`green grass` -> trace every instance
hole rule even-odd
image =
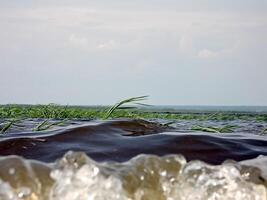
[[[15,123],[19,121],[19,119],[9,119],[7,120],[6,120],[4,124],[3,124],[1,128],[0,126],[0,134],[3,134],[7,132],[13,125],[18,126],[20,126]]]
[[[93,107],[71,106],[65,106],[53,104],[43,105],[17,105],[13,104],[7,105],[0,105],[0,121],[2,118],[2,124],[0,124],[0,133],[5,133],[14,126],[18,126],[17,121],[25,119],[43,119],[32,131],[41,131],[49,129],[55,126],[63,125],[69,119],[80,119],[87,120],[100,119],[104,120],[106,119],[123,118],[146,119],[160,119],[170,121],[164,124],[166,125],[170,125],[180,120],[217,121],[245,120],[249,120],[263,122],[267,122],[267,114],[225,113],[216,112],[206,113],[191,113],[175,112],[158,110],[152,107],[148,109],[145,107],[139,108],[135,105],[148,106],[147,104],[139,103],[147,99],[148,96],[141,96],[137,97],[134,97],[122,100],[110,107]],[[198,125],[191,128],[192,131],[198,131],[216,133],[232,133],[236,127],[227,125],[223,127],[206,127]],[[265,128],[260,135],[267,135],[267,129]]]
[[[264,128],[260,134],[261,135],[266,135],[267,133],[267,128]]]
[[[267,122],[267,114],[256,114],[234,113],[183,113],[161,112],[156,110],[151,107],[139,108],[134,104],[140,104],[140,101],[146,100],[147,96],[140,96],[122,100],[110,107],[93,107],[71,106],[63,106],[54,104],[42,105],[0,105],[0,119],[2,122],[0,125],[0,133],[2,134],[6,133],[14,126],[19,126],[19,121],[25,119],[43,119],[32,131],[40,131],[47,130],[56,126],[64,125],[66,120],[79,119],[85,120],[104,119],[129,118],[138,119],[160,119],[167,120],[166,125],[170,125],[180,120],[184,120],[188,121],[192,120],[205,121],[220,121],[243,120],[247,120],[263,122]],[[206,127],[198,125],[191,128],[192,131],[197,131],[215,133],[232,133],[236,127],[227,125],[223,127]],[[267,135],[267,130],[266,128],[262,130],[261,135]]]
[[[65,125],[64,124],[65,120],[66,121],[65,119],[61,121],[51,122],[50,123],[49,119],[47,119],[45,120],[38,125],[32,130],[35,131],[41,131],[49,129],[55,126]]]
[[[130,118],[153,119],[180,120],[198,120],[202,121],[209,120],[227,121],[236,120],[246,120],[267,121],[267,114],[254,114],[232,113],[178,113],[154,111],[152,106],[147,109],[143,109],[137,108],[130,106],[126,107],[122,107],[118,104],[116,104],[116,109],[107,107],[90,107],[68,106],[64,106],[52,104],[47,105],[0,105],[0,119],[27,119],[31,118],[52,119],[84,119],[89,120],[93,119],[122,118]]]
[[[3,134],[9,130],[7,129],[10,129],[14,122],[13,120],[6,122],[0,132],[2,134]]]
[[[119,102],[110,107],[106,113],[103,119],[108,119],[115,111],[116,110],[120,109],[121,108],[125,108],[125,107],[121,107],[124,106],[126,104],[132,104],[143,105],[147,105],[145,104],[141,104],[140,101],[142,101],[146,100],[148,96],[140,96],[138,97],[134,97],[123,100],[122,100]],[[132,106],[131,106],[130,108],[136,108]],[[127,108],[125,109],[129,109],[129,107],[126,107]]]
[[[215,133],[230,133],[234,132],[234,129],[238,127],[234,126],[228,125],[222,127],[218,127],[210,126],[206,127],[198,125],[199,126],[192,127],[191,130],[196,131],[206,132]]]

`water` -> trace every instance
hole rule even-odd
[[[192,113],[201,112],[205,112],[203,113],[210,112],[223,112],[246,113],[253,113],[251,114],[258,113],[267,113],[267,106],[210,106],[198,105],[200,106],[195,105],[189,106],[191,105],[183,105],[185,106],[180,105],[176,106],[178,105],[169,106],[167,105],[163,105],[161,106],[157,106],[149,107],[148,110],[157,110],[161,111],[182,112],[188,113],[189,112],[194,112]]]
[[[14,126],[4,135],[0,136],[0,200],[19,199],[34,199],[54,200],[59,199],[72,200],[107,200],[145,200],[222,199],[267,199],[267,147],[267,137],[259,135],[267,126],[266,122],[246,121],[239,120],[225,122],[221,121],[177,121],[170,126],[162,125],[168,122],[160,119],[156,121],[130,120],[90,121],[69,121],[63,126],[57,126],[50,130],[38,132],[32,132],[33,127],[41,121],[38,120],[23,120],[19,126]],[[233,133],[214,134],[201,132],[192,132],[190,127],[197,125],[212,125],[221,126],[229,125],[239,125]]]

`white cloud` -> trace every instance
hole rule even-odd
[[[216,52],[211,50],[205,49],[203,49],[199,51],[197,55],[198,58],[203,59],[212,59],[216,58],[220,55],[219,52]]]
[[[107,6],[103,9],[99,7],[75,5],[69,7],[57,6],[53,3],[46,6],[3,9],[0,5],[0,59],[3,63],[0,67],[4,74],[10,74],[16,72],[18,67],[37,79],[19,76],[23,81],[28,83],[27,87],[18,88],[8,76],[1,78],[0,90],[5,90],[4,86],[9,84],[10,90],[14,91],[14,98],[19,96],[19,92],[27,88],[30,92],[33,80],[43,79],[44,84],[38,85],[38,91],[45,91],[45,83],[51,80],[62,83],[62,89],[70,82],[68,77],[74,77],[76,89],[83,85],[93,90],[97,94],[102,91],[104,79],[108,77],[111,87],[121,86],[120,77],[134,81],[133,91],[143,91],[143,85],[147,85],[147,80],[151,80],[150,91],[160,94],[163,92],[159,89],[163,82],[173,85],[174,90],[186,83],[199,82],[199,74],[206,70],[207,78],[207,90],[213,87],[211,83],[221,81],[223,88],[232,89],[230,82],[234,83],[238,81],[244,85],[249,84],[246,79],[241,77],[249,76],[253,72],[255,77],[264,75],[266,71],[266,51],[267,19],[266,14],[245,13],[231,12],[177,11],[172,8],[155,10],[149,7],[121,9],[115,6],[111,7]],[[181,87],[181,92],[190,93],[205,88],[198,84],[194,87],[189,85],[184,91]],[[223,74],[227,73],[232,70],[233,77],[229,77],[229,86],[224,86],[225,81]],[[88,74],[95,74],[95,81],[99,80],[98,84],[88,84]],[[64,76],[54,78],[49,74],[51,69],[58,75],[64,69]],[[83,99],[91,97],[84,94],[77,94],[77,98]],[[164,102],[169,103],[170,99],[179,99],[176,93]],[[222,76],[212,79],[219,69]],[[244,65],[257,67],[257,71],[248,67],[244,71]],[[200,62],[201,60],[213,60],[213,64]],[[263,83],[254,86],[259,88],[267,81],[262,78]],[[152,75],[163,76],[157,79]],[[113,96],[120,95],[119,92],[112,94]],[[2,102],[8,102],[8,96]],[[220,91],[214,86],[213,91]],[[84,75],[84,83],[80,77]],[[214,64],[221,67],[213,68]],[[35,68],[34,74],[30,68]],[[242,90],[234,92],[241,94]],[[125,89],[130,85],[124,84]],[[139,75],[134,77],[133,72]],[[64,95],[60,101],[65,100]],[[186,100],[191,100],[184,95]],[[203,103],[208,98],[204,97]],[[262,68],[260,73],[258,68]],[[111,72],[115,76],[110,76]],[[137,82],[136,78],[141,78]]]
[[[69,40],[70,44],[71,44],[76,47],[78,47],[87,48],[89,43],[88,44],[88,39],[85,37],[80,37],[73,34],[71,34],[69,38]]]
[[[183,35],[179,41],[179,50],[183,53],[192,53],[193,49],[193,41],[192,37],[185,35],[184,36]]]
[[[110,41],[99,43],[97,46],[97,48],[103,50],[111,50],[116,48],[117,46],[118,48],[118,43],[114,40],[108,40]]]

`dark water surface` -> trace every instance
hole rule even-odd
[[[34,159],[46,162],[52,162],[61,157],[69,150],[84,152],[96,161],[126,161],[139,154],[152,154],[161,156],[171,154],[183,154],[187,160],[193,160],[198,159],[213,164],[219,164],[227,159],[232,159],[238,161],[254,158],[260,155],[267,155],[267,137],[253,134],[235,133],[214,134],[214,133],[193,132],[189,130],[166,126],[157,123],[140,120],[115,120],[102,122],[101,121],[83,122],[70,122],[71,125],[64,127],[57,127],[55,130],[35,132],[25,132],[18,129],[12,133],[1,135],[0,140],[0,155],[4,156],[11,155],[19,155],[30,159]],[[31,127],[30,121],[28,121],[29,127]]]
[[[226,194],[230,197],[225,199],[256,199],[256,195],[260,195],[258,199],[266,199],[266,183],[262,174],[254,168],[250,168],[250,173],[246,172],[237,164],[221,164],[226,160],[242,161],[255,158],[261,155],[267,155],[267,136],[259,136],[260,130],[267,125],[263,123],[238,121],[228,123],[240,125],[234,133],[222,133],[218,134],[199,132],[192,132],[189,127],[199,122],[193,121],[182,121],[175,123],[170,126],[162,125],[167,122],[150,122],[142,120],[125,120],[97,121],[69,121],[63,126],[57,126],[50,130],[35,132],[30,130],[40,121],[30,120],[23,121],[24,127],[19,126],[9,130],[9,132],[0,136],[0,153],[2,164],[0,171],[0,199],[8,200],[8,194],[14,197],[19,194],[14,188],[24,188],[24,183],[31,192],[23,190],[22,195],[28,195],[34,193],[39,199],[126,199],[139,200],[154,199],[194,199],[201,193],[202,197],[197,199],[221,199],[214,197]],[[106,188],[95,189],[95,196],[81,196],[85,191],[81,190],[82,186],[77,187],[65,185],[71,181],[67,179],[62,183],[63,177],[69,177],[77,185],[84,184],[89,187],[88,191],[95,187],[94,185],[110,182],[111,185],[122,184],[119,188],[111,188],[111,192],[104,195],[103,191],[110,191]],[[15,169],[24,175],[35,173],[39,181],[49,180],[39,190],[31,186],[32,181],[24,178],[21,184],[13,183],[12,178],[4,176],[7,172],[13,178]],[[33,164],[27,164],[27,159],[45,162],[40,164],[42,172],[35,172],[33,167],[22,172],[21,167],[17,168],[11,166],[33,166]],[[226,122],[200,122],[207,125],[223,126]],[[78,194],[77,198],[73,198],[71,194],[66,197],[70,186]],[[10,194],[5,192],[7,182],[11,185]],[[139,154],[150,154],[168,157],[142,156]],[[44,187],[50,194],[42,196]],[[48,166],[44,163],[55,163],[54,167]],[[186,184],[178,190],[178,186],[173,186],[179,182],[179,186]],[[17,155],[26,158],[10,157],[10,155]],[[205,164],[195,160],[200,160],[212,165]],[[174,171],[180,177],[173,177]],[[122,196],[115,196],[116,190]],[[258,188],[259,182],[265,186]],[[193,196],[186,196],[191,191]],[[74,154],[68,151],[83,153]],[[222,185],[221,179],[226,180]],[[97,197],[100,193],[105,196]],[[235,192],[230,189],[236,187]],[[250,186],[249,180],[254,183]],[[158,197],[152,197],[157,193]],[[200,181],[206,180],[205,184]],[[104,160],[106,164],[101,164]],[[84,180],[84,176],[89,179]],[[27,185],[24,180],[28,180]],[[218,167],[213,166],[215,163]],[[220,187],[225,189],[219,190]],[[150,175],[146,175],[149,171]],[[199,187],[199,191],[195,189]]]

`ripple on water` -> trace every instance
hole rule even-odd
[[[81,200],[85,199],[96,200],[145,200],[222,199],[266,199],[266,169],[267,157],[255,158],[259,155],[267,155],[267,137],[241,133],[229,134],[217,134],[195,133],[184,131],[154,123],[141,120],[115,120],[103,122],[86,122],[72,123],[65,127],[58,127],[51,130],[38,132],[24,131],[1,135],[0,140],[0,189],[0,200],[14,199],[41,200]],[[252,158],[256,160],[243,161]],[[241,164],[235,161],[242,161]]]
[[[37,132],[24,132],[7,134],[0,136],[0,155],[4,156],[11,155],[19,155],[29,159],[34,159],[46,162],[52,162],[61,157],[69,150],[84,152],[96,161],[117,161],[121,162],[126,161],[140,154],[152,154],[161,156],[171,154],[183,154],[187,160],[193,160],[198,159],[213,164],[219,164],[227,159],[232,159],[238,161],[255,158],[259,155],[267,155],[267,138],[263,136],[258,136],[250,134],[235,133],[231,134],[214,134],[187,132],[182,132],[177,129],[155,123],[142,120],[115,120],[102,122],[97,121],[93,122],[86,122],[50,130]]]

